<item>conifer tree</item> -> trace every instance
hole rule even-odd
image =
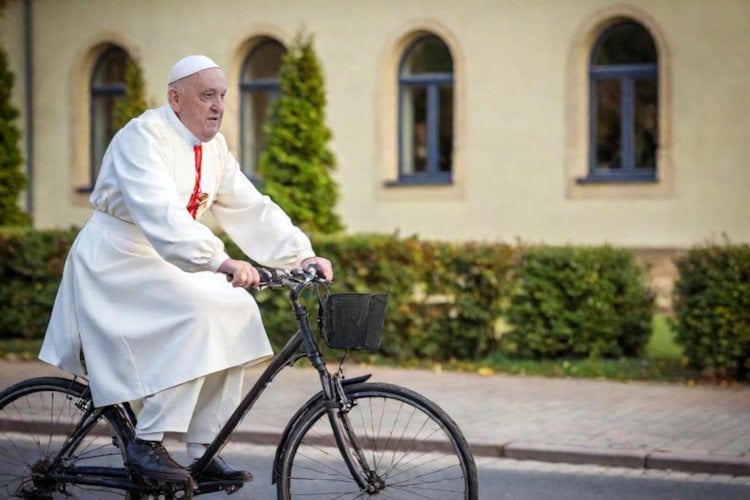
[[[7,55],[4,49],[0,46],[0,225],[27,225],[30,221],[29,216],[19,207],[19,198],[21,191],[28,185],[26,176],[22,171],[23,159],[18,142],[22,134],[15,122],[20,113],[11,103],[11,94],[14,82],[14,76],[8,66]]]
[[[328,146],[332,135],[325,122],[325,111],[326,101],[323,74],[313,47],[313,36],[299,32],[283,58],[279,73],[281,91],[280,96],[272,105],[264,132],[266,136],[266,147],[259,160],[258,171],[262,184],[262,190],[284,209],[294,222],[305,230],[323,233],[333,233],[343,229],[342,223],[335,210],[339,195],[338,187],[331,175],[336,168],[335,159]]]
[[[113,122],[113,127],[115,132],[127,124],[129,120],[138,116],[148,109],[148,107],[145,96],[145,83],[142,71],[139,65],[129,58],[127,65],[125,75],[125,93],[123,99],[117,99],[115,103]]]

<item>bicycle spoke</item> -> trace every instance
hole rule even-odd
[[[309,415],[292,438],[293,446],[286,451],[294,456],[284,460],[284,486],[279,491],[287,498],[319,495],[326,498],[370,498],[369,490],[379,498],[415,499],[426,498],[432,500],[447,499],[476,499],[476,470],[468,452],[468,446],[453,422],[439,409],[419,396],[405,389],[390,385],[373,383],[360,385],[347,391],[347,396],[354,404],[340,424],[348,427],[344,435],[356,438],[346,443],[356,468],[361,468],[361,474],[368,483],[368,491],[360,490],[331,434],[331,424],[323,404]],[[359,463],[358,456],[364,456],[367,463]],[[327,449],[320,445],[327,442]]]
[[[123,438],[113,425],[125,426],[124,422],[113,421],[98,412],[87,412],[91,402],[81,398],[86,386],[67,379],[49,377],[25,381],[0,393],[0,414],[4,427],[0,435],[0,496],[30,498],[98,499],[119,497],[123,495],[102,484],[87,484],[91,479],[61,483],[59,479],[53,479],[61,474],[73,478],[112,467],[122,469],[124,478],[122,446]],[[79,424],[83,426],[80,433],[74,432]]]

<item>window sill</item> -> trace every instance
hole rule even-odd
[[[450,172],[442,175],[418,175],[401,177],[397,180],[387,181],[383,184],[387,187],[416,186],[433,186],[437,185],[444,186],[449,186],[453,184]]]
[[[576,178],[576,184],[622,184],[643,183],[647,183],[651,184],[658,183],[659,179],[655,173],[630,174],[614,173],[594,173],[584,177]]]

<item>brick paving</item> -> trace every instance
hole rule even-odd
[[[687,386],[672,384],[548,378],[414,370],[352,365],[345,370],[349,377],[372,373],[372,379],[406,386],[430,398],[446,410],[460,426],[478,456],[563,463],[678,471],[736,476],[750,476],[750,387]],[[294,411],[319,388],[317,374],[310,368],[292,368],[281,373],[242,423],[237,438],[241,440],[260,440],[267,442],[282,430]],[[0,361],[0,388],[32,376],[62,373],[39,362]],[[249,372],[248,383],[256,378],[259,368]]]

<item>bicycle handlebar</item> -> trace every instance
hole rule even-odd
[[[267,288],[296,288],[301,285],[306,285],[310,283],[329,283],[322,275],[316,264],[312,263],[304,268],[284,269],[257,267],[256,268],[260,276],[260,281],[255,289],[261,290]],[[226,274],[227,281],[232,281],[234,275],[230,273]]]

